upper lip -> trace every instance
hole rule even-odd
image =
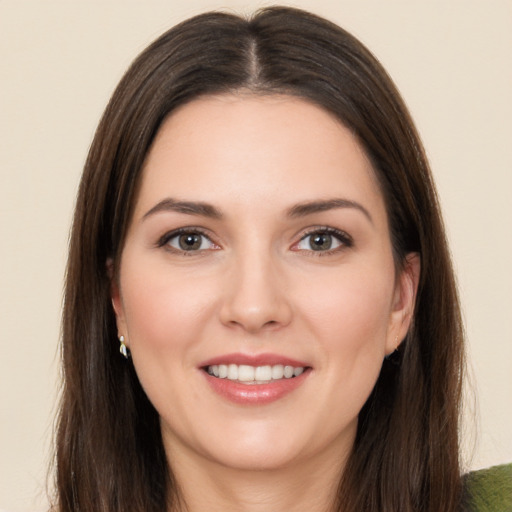
[[[281,355],[270,353],[253,354],[232,353],[215,357],[202,362],[199,366],[202,368],[210,366],[224,364],[228,365],[230,364],[254,366],[254,367],[263,366],[271,366],[280,365],[298,367],[310,367],[307,363]]]

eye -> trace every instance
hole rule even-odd
[[[217,249],[218,247],[208,236],[196,230],[179,230],[167,234],[159,241],[159,246],[167,246],[179,251],[186,252],[194,252],[212,249]]]
[[[339,248],[344,246],[348,247],[352,246],[352,240],[348,235],[340,231],[329,228],[318,229],[307,234],[292,248],[295,250],[304,250],[318,252],[325,252],[334,251]]]

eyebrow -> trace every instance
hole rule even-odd
[[[287,215],[293,218],[302,217],[330,210],[344,208],[352,208],[358,210],[363,213],[366,218],[373,224],[373,220],[371,215],[367,209],[361,204],[351,200],[339,198],[334,198],[332,199],[322,200],[306,202],[295,205],[288,210]]]
[[[211,218],[216,219],[222,219],[222,213],[216,208],[208,203],[187,201],[180,201],[170,198],[166,198],[161,201],[144,214],[143,219],[144,220],[150,216],[162,212],[174,212]]]
[[[216,219],[222,219],[223,215],[218,209],[209,203],[190,201],[180,201],[170,198],[166,198],[161,201],[144,214],[143,220],[152,215],[162,212],[174,212],[211,218]],[[368,210],[359,203],[351,200],[338,198],[332,198],[334,199],[309,201],[297,204],[287,210],[287,216],[293,218],[298,218],[330,210],[344,208],[352,208],[358,210],[363,213],[368,220],[373,224],[373,220]]]

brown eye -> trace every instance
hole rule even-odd
[[[178,237],[178,241],[180,249],[187,251],[192,251],[201,249],[202,239],[202,235],[191,233],[189,234],[183,234]]]

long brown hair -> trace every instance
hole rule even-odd
[[[78,195],[70,245],[63,317],[63,355],[64,383],[56,440],[57,488],[56,508],[61,512],[163,511],[177,502],[179,495],[163,451],[158,415],[141,388],[132,364],[119,355],[116,326],[110,299],[109,260],[115,276],[144,160],[162,121],[179,106],[202,95],[246,91],[256,94],[287,94],[301,97],[331,112],[355,134],[373,163],[386,203],[396,264],[400,268],[408,252],[420,253],[421,273],[413,325],[396,355],[385,361],[375,388],[360,413],[356,442],[340,481],[337,509],[345,511],[448,512],[457,510],[460,492],[458,430],[463,360],[463,338],[458,298],[435,188],[422,145],[406,107],[382,66],[358,40],[336,25],[299,9],[277,7],[264,9],[247,19],[224,13],[207,13],[183,22],[160,37],[136,59],[117,87],[101,120],[86,163]]]

